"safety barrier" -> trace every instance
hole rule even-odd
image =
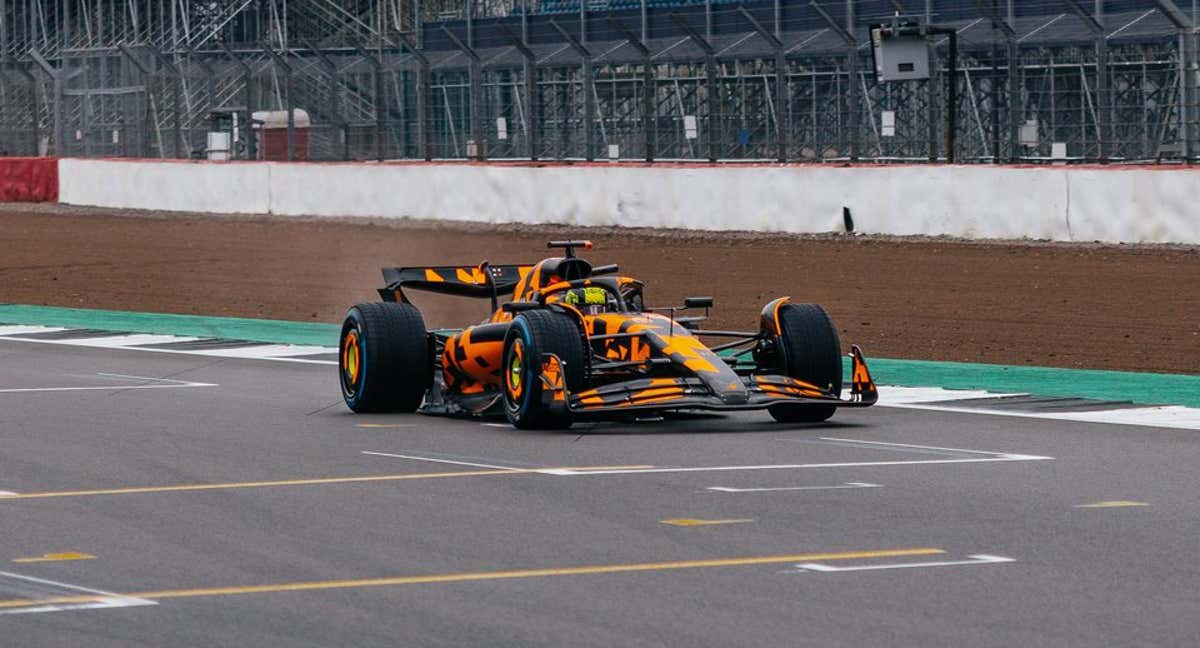
[[[1200,244],[1200,171],[1187,168],[895,165],[886,166],[557,164],[381,163],[226,163],[64,159],[61,163],[61,199],[64,203],[148,209],[334,217],[413,218],[453,221],[552,223],[586,226],[613,226],[810,233],[846,230],[845,208],[857,233],[975,238]]]
[[[8,157],[0,157],[0,202],[55,202],[58,198],[59,183],[58,174],[58,161],[52,158]]]

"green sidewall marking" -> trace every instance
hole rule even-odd
[[[338,348],[340,325],[324,323],[183,315],[0,304],[0,324],[38,325],[71,328],[85,328],[120,332],[164,334],[299,345],[311,345]]]
[[[1019,366],[875,358],[867,357],[868,365],[876,382],[885,385],[980,390],[1001,393],[1028,393],[1045,396],[1059,396],[1200,407],[1200,375],[1188,375]],[[340,328],[337,324],[80,309],[6,304],[0,304],[0,323],[98,329],[118,332],[168,334],[338,348]],[[849,361],[847,357],[844,373],[849,376]]]
[[[1071,369],[877,358],[867,356],[867,364],[877,384],[898,386],[980,390],[1002,393],[1027,393],[1043,396],[1073,397],[1117,401],[1131,401],[1141,404],[1164,404],[1200,407],[1200,376],[1082,369]],[[846,358],[844,373],[849,376],[850,362]]]

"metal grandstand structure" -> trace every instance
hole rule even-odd
[[[310,159],[568,159],[874,161],[945,159],[946,39],[929,39],[934,76],[925,82],[875,83],[867,27],[895,16],[958,30],[956,158],[960,161],[1179,161],[1200,159],[1200,119],[1196,0],[1030,0],[784,0],[745,2],[678,0],[0,0],[0,155],[204,157],[208,130],[229,129],[236,114],[235,158],[256,155],[245,128],[253,111],[303,109],[311,116]]]

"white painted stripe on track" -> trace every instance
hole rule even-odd
[[[864,482],[848,482],[840,485],[824,486],[771,487],[751,488],[719,487],[706,487],[706,490],[711,491],[731,493],[771,492],[782,491],[815,491],[872,488],[879,488],[883,485]]]
[[[1029,395],[1025,393],[998,393],[976,390],[954,390],[932,387],[897,387],[882,385],[877,406],[976,415],[987,415],[1080,422],[1200,430],[1200,409],[1177,406],[1141,407],[1090,412],[1022,412],[974,407],[968,408],[937,404],[941,402],[981,398],[997,398]],[[147,352],[335,366],[338,361],[317,359],[308,356],[337,353],[336,347],[265,344],[227,349],[172,349],[150,348],[139,345],[195,341],[203,338],[149,334],[117,334],[103,337],[60,340],[44,340],[10,337],[22,334],[63,331],[68,329],[60,327],[9,325],[0,327],[0,340],[94,348],[109,348]],[[500,427],[511,427],[505,424],[483,423]]]
[[[1028,394],[1020,392],[1009,392],[999,393],[980,390],[956,390],[937,387],[914,387],[880,386],[878,406],[893,406],[919,403],[988,398],[996,398],[1016,396],[1027,396]]]
[[[1142,406],[1086,412],[1038,412],[1003,410],[976,406],[970,407],[956,407],[949,402],[968,399],[1015,397],[1030,395],[1026,393],[997,393],[973,390],[953,390],[938,388],[889,387],[881,385],[878,406],[885,407],[965,414],[1001,416],[1050,420],[1200,430],[1200,409],[1177,406],[1162,406],[1154,407]]]
[[[12,608],[0,610],[0,615],[7,614],[26,614],[88,609],[111,608],[157,605],[156,601],[146,599],[130,597],[107,591],[83,587],[71,584],[9,572],[0,571],[0,578],[6,578],[33,583],[39,585],[55,587],[69,591],[102,596],[106,598],[75,604],[63,604],[37,605],[36,599],[31,600],[29,607]]]
[[[924,445],[899,443],[857,439],[834,437],[820,437],[821,440],[834,441],[857,444],[865,446],[884,446],[898,448],[909,448],[931,450],[938,450],[952,452],[974,454],[980,454],[996,456],[1001,456],[1007,454],[999,452],[976,450]]]
[[[846,566],[834,566],[821,563],[800,563],[795,566],[797,570],[828,573],[919,568],[993,564],[1014,563],[1015,559],[1007,557],[984,554],[968,555],[968,560],[954,561],[919,562],[868,565]]]
[[[4,325],[0,327],[0,336],[15,335],[34,333],[54,332],[66,330],[65,328],[57,327],[34,326],[16,325]]]
[[[420,456],[407,455],[372,451],[361,451],[362,454],[429,462],[493,469],[510,470],[529,470],[521,467],[506,466],[478,463],[452,460]]]
[[[183,337],[159,334],[116,334],[87,338],[79,338],[61,341],[72,346],[79,346],[101,348],[124,348],[130,346],[194,341],[202,338],[195,337]]]
[[[299,346],[276,344],[265,344],[261,346],[250,346],[227,349],[214,349],[208,352],[212,355],[245,358],[270,359],[329,353],[336,353],[338,349],[315,346]]]
[[[118,385],[106,386],[51,387],[17,388],[10,388],[0,389],[0,393],[27,393],[93,391],[115,391],[161,389],[172,389],[198,387],[213,387],[218,385],[210,383],[188,383],[183,384]]]
[[[916,460],[790,464],[688,467],[641,468],[595,470],[582,471],[565,468],[538,469],[533,472],[560,476],[585,476],[626,474],[717,472],[820,468],[869,467],[982,463],[1012,462],[1053,460],[1053,457],[1021,454],[999,454],[989,457],[954,459]]]
[[[326,365],[337,365],[337,361],[317,359],[306,357],[319,354],[336,353],[337,349],[333,347],[264,344],[228,349],[167,349],[111,343],[115,338],[89,338],[74,340],[44,340],[5,336],[0,333],[0,341],[5,341],[96,348],[106,348],[142,352],[258,360]],[[202,338],[191,337],[155,336],[165,338],[157,342],[143,342],[137,344],[156,344],[194,341]],[[47,329],[27,332],[46,332],[65,329]]]

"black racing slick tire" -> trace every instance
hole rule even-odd
[[[430,349],[423,319],[418,309],[410,304],[388,302],[361,303],[349,309],[343,324],[339,341],[339,380],[343,397],[348,407],[356,413],[413,412],[420,406],[432,377]]]
[[[564,382],[569,394],[575,392],[584,384],[588,357],[586,344],[579,327],[571,316],[548,310],[525,311],[513,319],[505,337],[502,369],[504,410],[509,421],[518,429],[568,429],[572,423],[570,413],[560,411],[549,411],[542,401],[541,358],[543,353],[552,353],[558,356],[563,365]]]
[[[784,370],[789,377],[804,381],[836,394],[840,394],[842,386],[842,362],[840,342],[835,326],[824,308],[817,304],[799,303],[781,305],[778,316],[780,329],[777,341]],[[769,413],[778,421],[787,423],[804,422],[820,422],[829,419],[837,409],[834,405],[819,405],[779,404],[768,408]]]

